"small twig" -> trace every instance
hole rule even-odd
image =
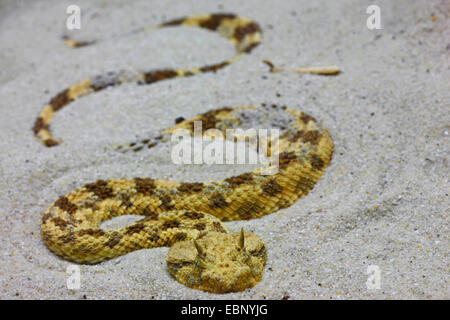
[[[320,75],[336,75],[340,73],[340,71],[339,67],[335,66],[315,67],[304,67],[298,68],[294,70],[285,70],[277,68],[273,63],[268,60],[265,59],[261,61],[266,64],[270,67],[270,72],[273,73],[284,72],[305,73]]]
[[[323,67],[305,67],[294,70],[294,72],[299,73],[305,73],[323,75],[336,75],[340,73],[340,71],[339,67],[335,66],[327,66]]]

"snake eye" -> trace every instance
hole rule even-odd
[[[196,269],[205,269],[207,268],[207,264],[205,260],[202,257],[198,256],[197,257],[195,260],[194,267]]]

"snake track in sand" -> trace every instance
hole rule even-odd
[[[319,127],[314,118],[300,111],[280,106],[264,104],[260,106],[225,107],[206,112],[162,131],[160,135],[129,144],[129,148],[138,151],[144,147],[151,148],[167,139],[174,130],[184,128],[193,134],[194,121],[202,121],[202,132],[214,128],[224,133],[226,129],[248,127],[254,119],[262,119],[272,127],[280,129],[281,133],[277,141],[278,153],[270,154],[270,145],[276,141],[268,141],[269,149],[266,155],[271,159],[278,158],[278,173],[264,176],[262,168],[218,181],[188,183],[157,180],[145,178],[99,180],[64,195],[52,203],[43,215],[41,225],[42,238],[49,249],[65,259],[79,263],[97,263],[138,249],[165,246],[171,247],[167,257],[167,265],[170,274],[181,283],[189,287],[215,293],[240,291],[253,286],[261,279],[266,255],[264,243],[257,236],[250,233],[231,233],[221,221],[258,218],[289,206],[312,189],[329,163],[333,152],[333,143],[327,131]],[[167,79],[192,76],[199,73],[214,72],[236,61],[242,56],[250,53],[261,42],[261,31],[258,24],[249,19],[231,14],[208,14],[174,20],[161,24],[156,27],[181,26],[193,26],[216,31],[236,46],[237,54],[233,58],[216,64],[190,69],[164,69],[130,74],[124,71],[110,73],[78,82],[55,96],[43,109],[36,120],[32,131],[46,147],[53,147],[59,143],[50,132],[50,124],[54,113],[74,100],[105,88],[129,82],[148,84]],[[143,219],[125,227],[109,230],[100,229],[100,222],[127,214],[142,215]],[[72,47],[79,47],[90,44],[65,38],[65,43]]]

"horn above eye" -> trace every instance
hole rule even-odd
[[[206,256],[205,252],[201,246],[199,244],[197,240],[193,240],[195,246],[197,250],[199,256],[200,255],[201,257],[205,257]]]
[[[241,231],[238,244],[239,248],[244,249],[245,245],[245,240],[244,231],[242,227],[241,230]]]

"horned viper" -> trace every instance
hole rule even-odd
[[[264,104],[259,106],[222,107],[183,121],[155,136],[128,144],[126,147],[135,151],[162,143],[177,129],[185,129],[194,135],[194,121],[202,121],[203,134],[212,128],[224,133],[226,129],[245,127],[254,116],[269,119],[283,118],[282,124],[273,123],[281,132],[278,141],[269,140],[266,155],[273,161],[266,166],[273,166],[275,158],[278,171],[271,175],[264,174],[265,167],[217,181],[203,182],[174,182],[145,178],[98,180],[62,196],[51,204],[43,215],[41,225],[42,238],[49,249],[65,259],[79,263],[97,263],[138,249],[168,246],[167,266],[170,274],[181,283],[189,287],[215,293],[236,292],[252,287],[261,279],[266,257],[266,250],[263,241],[254,234],[243,232],[231,233],[222,221],[258,218],[289,206],[312,189],[331,160],[333,144],[328,131],[320,128],[314,118],[300,111],[281,106]],[[155,27],[182,26],[193,26],[215,31],[230,41],[236,48],[237,54],[232,58],[216,64],[190,69],[161,69],[131,74],[125,71],[113,72],[81,81],[60,92],[43,108],[36,120],[33,129],[35,136],[47,147],[56,146],[60,142],[51,135],[50,125],[53,115],[74,100],[91,93],[128,82],[149,84],[168,79],[193,76],[200,73],[215,72],[238,60],[242,56],[250,53],[261,42],[261,30],[258,24],[249,19],[231,14],[209,14],[173,20]],[[125,227],[108,230],[100,230],[100,222],[126,214],[143,215],[143,219]],[[65,43],[72,47],[81,47],[92,43],[78,42],[65,36]]]

